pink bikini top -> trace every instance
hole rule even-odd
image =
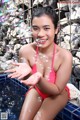
[[[52,58],[51,71],[49,74],[49,80],[48,81],[52,83],[55,83],[56,79],[56,72],[54,70],[53,66],[54,62],[55,50],[56,45],[54,44],[53,54]],[[35,63],[32,68],[32,72],[33,74],[37,72],[37,67],[36,63],[38,56],[39,51],[38,53],[38,48],[37,46],[36,51]]]
[[[56,72],[54,70],[53,66],[54,62],[55,52],[56,45],[54,44],[53,54],[52,58],[51,71],[49,74],[49,80],[48,81],[52,83],[55,83],[56,81]],[[32,68],[32,72],[33,74],[37,72],[37,67],[36,63],[38,56],[39,51],[38,53],[38,46],[36,49],[36,54],[35,63]],[[35,85],[35,87],[40,95],[41,95],[43,99],[49,96],[45,94],[43,94]],[[68,96],[70,99],[70,94],[69,89],[66,85],[65,90],[68,91]]]

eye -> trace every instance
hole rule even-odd
[[[51,28],[47,27],[43,29],[46,30],[46,31],[50,29]]]
[[[35,31],[38,31],[40,29],[37,27],[33,27],[31,28]]]

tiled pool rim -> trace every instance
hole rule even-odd
[[[56,120],[80,120],[80,106],[77,106],[69,102],[68,102],[64,109],[61,111],[60,112],[56,117]],[[20,93],[24,100],[24,96],[28,89],[29,88],[19,82],[17,79],[12,79],[7,77],[7,74],[0,74],[0,84],[6,83],[10,83],[9,86],[10,84],[13,88],[15,92],[16,90],[15,95],[17,98],[17,92],[20,91]],[[18,120],[18,116],[17,113],[13,112],[15,113],[11,114],[9,112],[8,117],[8,118],[4,120],[7,120]],[[1,110],[0,108],[0,116],[0,120],[3,120],[1,117],[1,114],[5,112],[6,110],[6,108]],[[19,89],[14,89],[17,88]],[[14,108],[15,110],[15,107]]]

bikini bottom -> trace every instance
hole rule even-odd
[[[49,97],[49,95],[45,94],[36,86],[29,88],[28,92],[27,91],[26,96],[27,94],[32,88],[35,88],[39,95],[40,95],[43,101],[45,98]],[[68,97],[70,100],[70,94],[69,89],[66,85],[65,89],[68,93]]]

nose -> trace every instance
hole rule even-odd
[[[38,37],[43,37],[45,34],[44,30],[40,30],[38,33]]]

